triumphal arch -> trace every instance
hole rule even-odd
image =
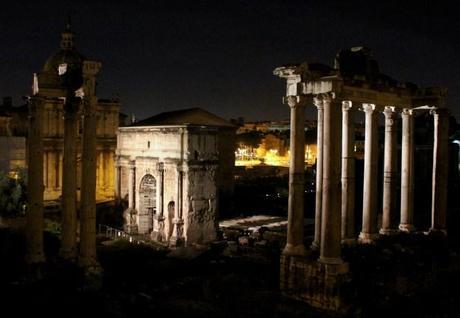
[[[206,244],[216,239],[217,231],[218,211],[226,192],[231,192],[233,184],[234,151],[235,127],[220,117],[198,108],[193,108],[158,114],[127,127],[119,127],[116,162],[116,190],[118,199],[127,201],[127,207],[124,212],[125,230],[130,233],[148,236],[153,240],[173,246],[183,245]]]
[[[305,300],[314,306],[339,312],[342,304],[341,286],[347,279],[348,266],[343,260],[341,254],[341,244],[356,242],[363,244],[374,243],[381,235],[391,235],[400,231],[411,233],[414,229],[413,221],[414,157],[414,136],[413,117],[415,112],[428,111],[434,116],[434,144],[433,149],[431,227],[425,232],[445,235],[446,223],[448,137],[448,111],[444,106],[446,91],[437,87],[423,88],[414,84],[399,82],[381,73],[368,48],[356,47],[338,52],[333,67],[321,64],[309,63],[282,66],[275,69],[274,74],[286,80],[286,95],[283,100],[291,109],[291,130],[288,223],[287,243],[281,258],[281,289],[286,293]],[[316,107],[318,121],[315,232],[312,248],[319,251],[319,259],[311,262],[311,252],[304,247],[303,221],[304,205],[303,199],[304,183],[304,125],[305,107]],[[360,232],[355,234],[355,201],[354,117],[357,112],[365,112],[365,143],[362,221]],[[379,116],[384,117],[384,157],[382,219],[378,223],[378,124]],[[402,117],[401,158],[398,158],[397,117]],[[400,201],[397,200],[397,183],[400,183]]]

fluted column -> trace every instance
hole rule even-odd
[[[449,115],[447,109],[439,108],[432,111],[434,119],[434,135],[433,158],[432,187],[432,218],[430,232],[440,232],[446,234],[446,221],[447,199],[448,173],[448,147]]]
[[[315,225],[314,240],[312,244],[312,249],[319,249],[321,240],[321,226],[322,204],[322,194],[323,162],[323,130],[324,112],[323,101],[319,98],[314,98],[314,104],[317,109],[317,145],[316,168],[316,187],[315,210]]]
[[[64,109],[64,147],[63,166],[65,173],[62,178],[63,182],[62,191],[62,226],[61,243],[60,256],[65,259],[72,260],[76,258],[77,248],[76,238],[77,226],[77,168],[76,170],[77,151],[76,147],[77,141],[77,120],[79,104],[80,102],[68,96]]]
[[[27,142],[28,148],[28,205],[26,229],[27,242],[26,259],[27,263],[31,265],[39,264],[45,261],[43,247],[43,229],[44,225],[43,214],[43,206],[44,184],[43,173],[44,169],[43,162],[43,142],[42,135],[43,123],[44,101],[42,97],[34,96],[30,98],[29,107],[29,117],[28,138]]]
[[[398,224],[397,201],[397,187],[396,189],[397,181],[397,125],[397,114],[394,107],[386,106],[384,111],[385,119],[385,133],[384,156],[383,205],[383,209],[382,226],[379,233],[385,235],[389,235],[397,233]]]
[[[339,264],[343,263],[341,256],[341,185],[340,178],[341,174],[340,159],[341,151],[340,147],[341,123],[341,104],[333,100],[331,95],[327,94],[322,95],[324,109],[323,144],[323,182],[321,230],[320,262],[327,264]]]
[[[371,243],[378,237],[377,222],[377,198],[378,158],[378,125],[376,107],[374,104],[363,104],[363,109],[365,112],[365,145],[364,172],[363,195],[363,210],[362,229],[358,240],[362,243]]]
[[[354,146],[355,140],[354,117],[354,112],[351,101],[344,101],[342,104],[342,170],[341,174],[342,192],[341,213],[342,217],[341,238],[344,243],[353,242],[355,241],[355,235],[354,230],[355,222],[354,218],[355,208],[355,163]]]
[[[305,254],[305,248],[303,242],[304,199],[304,180],[305,158],[305,132],[304,128],[305,122],[305,102],[302,96],[287,96],[284,100],[289,106],[291,110],[290,129],[290,157],[289,180],[288,218],[288,222],[287,243],[283,251],[283,255],[297,256],[301,256]]]
[[[405,108],[402,112],[402,124],[401,165],[401,212],[399,229],[404,232],[411,232],[415,230],[413,223],[413,173],[413,158],[414,154],[413,139],[413,110]]]

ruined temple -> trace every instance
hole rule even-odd
[[[433,117],[434,137],[432,175],[431,224],[430,229],[424,229],[427,234],[446,235],[448,132],[449,123],[448,110],[443,106],[447,90],[436,87],[420,87],[414,84],[395,80],[381,72],[369,49],[362,47],[341,50],[336,56],[333,67],[315,63],[292,64],[276,68],[274,74],[286,80],[286,95],[282,100],[291,108],[291,125],[289,197],[287,242],[281,258],[281,288],[284,293],[305,300],[314,306],[336,312],[345,309],[342,286],[348,279],[349,265],[342,259],[341,244],[373,244],[382,236],[394,235],[399,232],[411,233],[415,231],[414,218],[414,113],[419,112],[429,112]],[[304,161],[304,118],[306,105],[316,107],[318,115],[315,232],[313,243],[309,252],[304,245],[303,221]],[[354,117],[357,111],[365,112],[364,169],[362,204],[362,222],[359,233],[355,233],[355,194]],[[379,221],[378,190],[378,118],[381,114],[385,117],[384,154],[382,215]],[[401,151],[398,159],[398,117],[401,117]],[[312,251],[317,251],[319,258],[314,257]],[[396,191],[400,189],[400,201]]]

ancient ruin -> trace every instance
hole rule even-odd
[[[348,278],[348,265],[341,258],[341,244],[356,242],[363,244],[373,243],[382,235],[390,235],[400,231],[413,232],[413,187],[414,169],[413,113],[420,111],[429,111],[433,116],[435,131],[434,131],[431,227],[427,233],[445,234],[446,225],[448,120],[448,111],[444,106],[445,90],[438,88],[422,88],[410,83],[401,83],[381,73],[369,49],[360,46],[338,52],[333,67],[312,63],[282,66],[275,69],[274,74],[286,80],[286,96],[282,99],[291,109],[291,128],[288,230],[287,241],[281,260],[281,288],[284,293],[305,300],[315,307],[340,312],[344,309],[342,285]],[[314,242],[312,248],[319,249],[319,259],[311,259],[313,254],[305,249],[302,224],[304,207],[303,197],[304,181],[304,112],[307,105],[314,105],[318,112],[317,175],[317,187]],[[354,113],[362,110],[365,114],[364,187],[361,233],[354,233],[354,195],[355,171],[353,149],[354,131]],[[379,114],[384,114],[385,120],[383,202],[383,214],[380,230],[377,217],[378,119]],[[401,164],[401,180],[397,180],[397,118],[400,114],[402,119]],[[401,182],[401,205],[398,211],[396,204],[396,182]]]
[[[152,240],[169,244],[171,246],[201,244],[208,243],[216,239],[219,204],[219,200],[225,199],[225,194],[232,191],[234,156],[233,142],[236,128],[228,122],[199,108],[163,113],[119,129],[116,163],[117,167],[116,191],[119,199],[127,199],[128,206],[124,213],[126,232],[142,235],[149,235]]]
[[[47,61],[42,72],[34,74],[33,93],[29,100],[28,161],[28,174],[29,204],[27,214],[27,230],[28,240],[27,259],[30,264],[39,264],[44,261],[43,244],[43,206],[45,187],[53,189],[51,195],[56,196],[62,185],[62,227],[60,256],[66,260],[73,261],[78,257],[78,263],[90,274],[99,270],[96,254],[96,187],[104,185],[112,189],[110,171],[112,171],[114,146],[110,141],[118,125],[118,102],[106,102],[99,100],[96,95],[96,77],[100,70],[102,63],[86,59],[74,47],[74,35],[69,24],[61,35],[61,50]],[[79,250],[77,246],[77,212],[79,208]],[[109,128],[105,125],[107,117],[112,124]],[[108,137],[103,142],[102,149],[99,137]],[[77,158],[81,151],[81,165]],[[77,196],[79,187],[80,198]],[[97,174],[98,163],[100,168]]]

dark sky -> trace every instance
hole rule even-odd
[[[284,83],[272,75],[273,68],[288,63],[305,61],[332,64],[336,52],[342,48],[364,45],[371,48],[380,65],[381,71],[399,80],[410,81],[421,85],[447,87],[450,92],[447,104],[460,119],[460,71],[459,40],[460,20],[453,4],[441,1],[360,1],[356,0],[332,1],[258,1],[254,0],[238,1],[150,1],[132,0],[128,1],[35,1],[31,2],[17,1],[1,7],[0,14],[0,96],[12,95],[18,104],[21,96],[30,94],[32,73],[40,71],[47,58],[59,49],[60,34],[65,24],[68,11],[72,14],[73,29],[77,34],[77,48],[86,57],[103,61],[103,67],[99,78],[98,95],[102,97],[119,96],[122,102],[122,111],[143,118],[164,111],[192,107],[201,107],[226,118],[242,116],[247,120],[281,119],[289,117],[288,107],[281,104],[281,97],[284,93]]]

